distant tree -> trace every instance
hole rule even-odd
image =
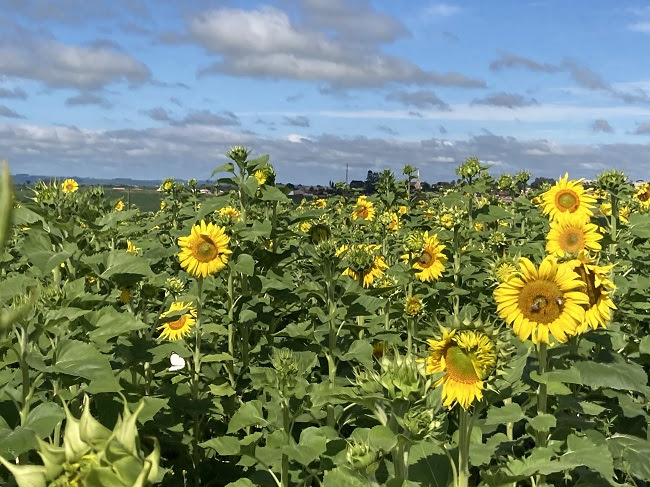
[[[375,186],[376,184],[379,180],[379,173],[376,173],[371,170],[370,169],[367,173],[367,177],[365,183],[365,189],[366,193],[374,193],[375,191]]]
[[[531,188],[536,190],[546,183],[553,185],[552,184],[556,181],[552,178],[540,177],[537,177],[530,185]]]

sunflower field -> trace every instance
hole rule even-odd
[[[144,212],[122,200],[107,200],[102,188],[80,187],[73,179],[35,184],[28,202],[13,200],[8,165],[3,165],[0,199],[0,485],[25,487],[266,486],[290,487],[650,486],[650,386],[650,183],[635,187],[621,171],[605,171],[591,186],[562,174],[554,184],[532,190],[527,172],[493,178],[477,159],[469,159],[456,169],[459,179],[450,189],[429,194],[416,189],[413,167],[405,166],[404,178],[384,169],[371,195],[339,185],[336,196],[293,202],[288,188],[278,184],[268,156],[251,158],[249,149],[233,147],[212,175],[217,181],[211,194],[202,194],[196,183],[165,180],[159,189],[163,199],[157,212]]]

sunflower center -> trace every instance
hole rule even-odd
[[[218,248],[215,244],[212,239],[205,235],[200,235],[200,241],[194,246],[194,257],[200,262],[209,262],[213,260],[217,256],[218,252]]]
[[[425,250],[421,254],[418,260],[418,263],[424,268],[426,268],[430,266],[433,262],[434,258],[429,252]]]
[[[469,384],[477,383],[480,380],[475,370],[471,355],[459,346],[453,345],[446,350],[445,358],[446,368],[451,378],[458,382]]]
[[[589,298],[589,303],[590,307],[596,304],[600,298],[602,293],[601,288],[596,286],[595,281],[596,274],[590,271],[583,266],[579,266],[573,270],[579,275],[581,280],[586,283],[586,287],[585,292]]]
[[[556,205],[561,211],[565,212],[567,211],[573,213],[578,209],[579,205],[579,200],[578,196],[575,192],[571,190],[566,189],[558,192],[555,198]]]
[[[637,199],[638,197],[639,201],[644,202],[648,201],[650,198],[650,191],[645,191],[638,194]]]
[[[530,320],[535,322],[544,324],[551,323],[560,316],[563,310],[564,300],[563,295],[559,288],[555,283],[545,280],[536,280],[526,284],[522,290],[519,297],[518,306],[523,315]]]
[[[175,321],[170,322],[167,324],[170,329],[174,330],[178,330],[183,328],[185,324],[186,320],[186,316],[182,316],[182,317]]]
[[[574,228],[570,228],[565,230],[562,234],[559,239],[560,246],[565,252],[569,252],[571,253],[576,252],[584,248],[585,242],[585,238],[583,232],[579,229]]]
[[[369,212],[368,211],[368,207],[364,206],[361,206],[360,208],[359,206],[356,212],[357,216],[364,219],[367,219],[368,217]]]

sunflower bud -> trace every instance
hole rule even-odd
[[[102,485],[110,485],[115,487],[140,486],[150,486],[157,477],[160,452],[158,441],[154,439],[154,449],[146,458],[139,447],[140,440],[136,427],[136,421],[145,404],[141,402],[134,413],[130,412],[125,402],[123,415],[119,417],[113,432],[102,425],[90,415],[89,400],[86,396],[84,411],[80,419],[76,419],[66,406],[66,424],[64,433],[63,446],[59,447],[39,440],[38,453],[43,462],[43,466],[16,466],[0,457],[0,461],[14,476],[19,487],[60,487],[93,485],[97,478],[102,478]]]
[[[407,251],[416,254],[420,253],[425,243],[424,233],[418,231],[414,231],[407,234],[404,240],[404,246]]]
[[[615,169],[613,170],[608,170],[603,172],[597,176],[596,185],[597,188],[605,190],[611,193],[618,194],[628,186],[628,178],[623,171],[619,171]]]
[[[276,371],[277,387],[279,391],[284,392],[296,386],[299,372],[298,362],[291,350],[287,349],[278,350],[274,349],[271,359],[271,363]]]
[[[185,287],[185,283],[180,279],[176,277],[169,277],[165,282],[165,290],[169,293],[173,295],[178,295],[183,291]]]
[[[418,440],[422,440],[437,437],[442,431],[446,421],[430,407],[411,407],[406,413],[403,419],[405,429],[411,433],[411,438]]]
[[[235,146],[230,149],[226,155],[229,158],[234,161],[238,164],[242,164],[246,161],[248,157],[251,152],[251,150],[246,149],[242,146]]]
[[[508,191],[512,190],[515,184],[513,178],[510,174],[502,174],[499,178],[497,182],[497,185],[500,190],[504,191]]]
[[[410,296],[406,298],[405,307],[405,311],[408,316],[413,317],[417,317],[422,314],[424,309],[423,304],[421,298],[414,296]]]
[[[346,457],[347,460],[352,467],[356,469],[363,470],[370,466],[378,460],[379,452],[375,450],[370,446],[369,442],[354,438],[352,438],[348,443]]]
[[[399,398],[404,399],[408,399],[411,394],[421,395],[423,387],[423,378],[420,369],[413,356],[410,355],[404,356],[396,354],[392,357],[384,356],[380,362],[381,370],[379,379],[381,384],[392,399]]]
[[[480,165],[478,158],[468,158],[465,162],[460,165],[455,171],[457,175],[461,176],[463,178],[468,178],[470,179],[476,176],[484,167]]]

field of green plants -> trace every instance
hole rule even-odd
[[[406,165],[402,174],[381,171],[375,194],[355,193],[343,184],[337,196],[294,204],[276,178],[268,156],[251,159],[249,149],[233,147],[211,176],[233,190],[219,196],[200,194],[195,181],[164,180],[160,208],[148,212],[106,195],[102,188],[80,188],[74,180],[35,184],[26,203],[13,200],[8,165],[4,165],[0,199],[0,484],[19,487],[270,486],[350,487],[401,486],[650,486],[649,396],[650,344],[650,183],[635,188],[620,171],[602,172],[592,188],[561,174],[553,185],[531,191],[527,172],[493,178],[477,159],[469,159],[457,168],[458,182],[443,193],[423,193],[413,187],[415,168]]]

